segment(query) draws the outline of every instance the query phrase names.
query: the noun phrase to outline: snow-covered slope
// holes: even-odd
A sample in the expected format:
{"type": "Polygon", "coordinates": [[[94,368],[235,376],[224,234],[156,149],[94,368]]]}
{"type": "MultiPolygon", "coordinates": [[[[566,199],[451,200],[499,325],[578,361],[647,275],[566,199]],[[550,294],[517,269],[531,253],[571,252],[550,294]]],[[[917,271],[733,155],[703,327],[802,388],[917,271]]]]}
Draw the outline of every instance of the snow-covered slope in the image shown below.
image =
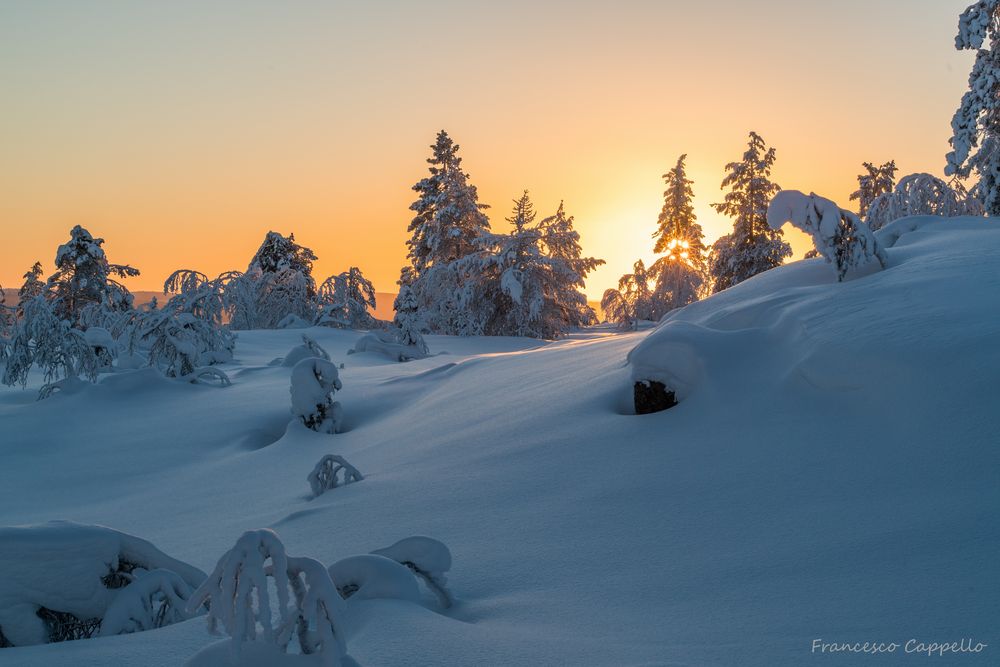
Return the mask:
{"type": "MultiPolygon", "coordinates": [[[[0,526],[61,519],[102,524],[137,535],[206,572],[248,528],[273,527],[291,552],[330,563],[421,533],[445,541],[455,560],[448,580],[457,600],[449,612],[394,599],[357,602],[348,637],[348,652],[359,665],[802,665],[814,659],[811,642],[947,642],[970,638],[989,645],[983,653],[935,658],[935,664],[996,664],[1000,659],[1000,409],[1000,225],[971,218],[921,225],[891,245],[888,270],[842,284],[820,259],[783,266],[677,313],[652,333],[619,334],[598,328],[549,345],[526,339],[429,339],[433,357],[400,365],[370,354],[345,355],[359,334],[315,329],[307,331],[340,362],[345,433],[317,434],[289,423],[289,368],[267,364],[299,343],[300,331],[240,332],[230,388],[178,384],[144,371],[111,376],[79,393],[34,402],[34,391],[0,391],[0,526]],[[322,454],[343,454],[365,478],[312,499],[306,477],[322,454]],[[655,415],[629,415],[632,379],[663,379],[681,392],[679,406],[655,415]]],[[[201,617],[159,631],[0,651],[0,665],[178,665],[212,641],[201,617]]],[[[894,656],[827,655],[831,665],[913,660],[901,646],[894,656]]]]}

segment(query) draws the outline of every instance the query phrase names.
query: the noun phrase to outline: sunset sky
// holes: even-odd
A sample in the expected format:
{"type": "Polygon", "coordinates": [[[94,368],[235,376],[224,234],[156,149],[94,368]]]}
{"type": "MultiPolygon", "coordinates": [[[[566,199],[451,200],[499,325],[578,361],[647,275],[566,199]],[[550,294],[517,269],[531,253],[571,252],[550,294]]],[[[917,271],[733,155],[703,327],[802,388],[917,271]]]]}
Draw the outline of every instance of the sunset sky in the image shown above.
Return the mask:
{"type": "Polygon", "coordinates": [[[846,206],[862,161],[896,160],[902,174],[923,170],[941,176],[953,112],[965,87],[974,54],[953,49],[958,15],[972,0],[837,0],[542,2],[236,2],[61,2],[0,0],[0,284],[13,288],[36,259],[51,273],[55,250],[76,223],[105,238],[109,259],[138,267],[143,275],[126,283],[131,289],[158,289],[173,268],[192,268],[211,274],[245,266],[267,230],[289,232],[316,252],[319,278],[358,265],[380,291],[393,291],[404,259],[413,183],[425,176],[429,145],[442,127],[461,145],[464,162],[497,231],[506,230],[511,199],[527,187],[543,216],[564,199],[582,237],[585,252],[609,262],[589,278],[586,292],[595,299],[639,258],[653,258],[651,237],[662,202],[662,174],[686,152],[700,221],[710,241],[731,229],[731,221],[713,212],[725,163],[740,158],[751,128],[778,150],[775,180],[783,187],[817,192],[846,206]]]}

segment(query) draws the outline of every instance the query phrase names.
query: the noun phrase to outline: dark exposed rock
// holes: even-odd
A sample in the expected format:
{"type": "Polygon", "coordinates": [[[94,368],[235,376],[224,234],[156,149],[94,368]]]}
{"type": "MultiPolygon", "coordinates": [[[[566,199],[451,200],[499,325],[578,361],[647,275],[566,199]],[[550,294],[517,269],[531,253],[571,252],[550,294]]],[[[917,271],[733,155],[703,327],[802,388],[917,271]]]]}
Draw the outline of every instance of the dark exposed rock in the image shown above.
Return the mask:
{"type": "Polygon", "coordinates": [[[634,386],[634,401],[636,414],[648,414],[662,411],[674,407],[677,403],[675,393],[667,388],[663,383],[656,381],[637,381],[634,386]]]}

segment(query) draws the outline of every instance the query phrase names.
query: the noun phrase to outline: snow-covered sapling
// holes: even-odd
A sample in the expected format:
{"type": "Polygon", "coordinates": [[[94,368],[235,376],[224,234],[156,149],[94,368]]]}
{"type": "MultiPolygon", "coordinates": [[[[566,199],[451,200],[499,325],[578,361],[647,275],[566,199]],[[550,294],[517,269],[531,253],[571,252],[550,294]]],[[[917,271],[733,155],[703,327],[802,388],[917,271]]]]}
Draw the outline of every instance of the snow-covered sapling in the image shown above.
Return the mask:
{"type": "Polygon", "coordinates": [[[293,634],[297,635],[300,652],[319,656],[325,666],[337,666],[346,652],[346,643],[342,631],[342,622],[345,606],[325,567],[315,559],[289,557],[276,532],[266,529],[245,532],[233,547],[222,556],[212,573],[193,593],[186,608],[189,614],[207,603],[209,608],[208,623],[210,632],[217,633],[219,624],[231,638],[231,656],[238,663],[244,651],[252,651],[255,644],[269,645],[282,653],[286,652],[293,634]],[[271,588],[276,591],[277,600],[271,600],[271,588]]]}
{"type": "Polygon", "coordinates": [[[333,454],[322,457],[307,478],[314,496],[318,496],[336,487],[363,480],[362,474],[341,456],[333,454]]]}
{"type": "Polygon", "coordinates": [[[310,429],[324,433],[339,433],[342,417],[341,404],[332,400],[332,395],[343,387],[336,366],[328,360],[313,357],[303,359],[293,366],[290,389],[293,414],[297,417],[310,429]]]}
{"type": "Polygon", "coordinates": [[[453,605],[453,597],[447,586],[446,572],[451,569],[452,559],[449,548],[441,542],[432,538],[423,536],[412,536],[403,539],[386,548],[375,550],[372,554],[384,556],[406,566],[422,579],[439,600],[443,607],[448,608],[453,605]]]}
{"type": "Polygon", "coordinates": [[[328,571],[340,594],[345,599],[352,598],[356,600],[367,599],[396,599],[419,602],[420,594],[414,572],[396,561],[381,555],[367,554],[351,556],[340,560],[329,567],[328,571]]]}
{"type": "Polygon", "coordinates": [[[156,569],[142,573],[120,591],[106,611],[101,623],[100,634],[106,636],[143,631],[162,627],[191,618],[197,612],[187,610],[186,606],[193,592],[193,587],[175,572],[165,569],[156,569]]]}
{"type": "Polygon", "coordinates": [[[852,212],[842,209],[832,201],[814,194],[806,195],[798,191],[786,190],[775,195],[767,209],[767,222],[772,229],[778,229],[787,222],[811,235],[817,250],[827,261],[835,265],[839,281],[843,280],[848,273],[877,261],[883,270],[887,265],[888,258],[869,228],[852,212]]]}

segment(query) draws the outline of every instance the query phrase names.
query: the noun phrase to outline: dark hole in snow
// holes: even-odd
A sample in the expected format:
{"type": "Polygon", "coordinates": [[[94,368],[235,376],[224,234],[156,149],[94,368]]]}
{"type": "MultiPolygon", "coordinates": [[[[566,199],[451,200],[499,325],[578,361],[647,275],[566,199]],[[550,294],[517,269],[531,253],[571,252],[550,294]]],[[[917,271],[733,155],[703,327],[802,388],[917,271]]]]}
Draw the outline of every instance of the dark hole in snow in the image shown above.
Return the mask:
{"type": "Polygon", "coordinates": [[[15,646],[9,642],[3,633],[2,628],[0,629],[0,648],[7,648],[15,646]]]}
{"type": "Polygon", "coordinates": [[[72,614],[48,609],[41,606],[36,613],[38,617],[42,619],[48,629],[49,643],[91,638],[100,630],[101,619],[97,618],[81,620],[72,614]]]}
{"type": "Polygon", "coordinates": [[[659,412],[674,407],[677,403],[675,393],[667,389],[663,383],[656,381],[637,381],[634,386],[634,402],[636,414],[649,414],[659,412]]]}
{"type": "Polygon", "coordinates": [[[346,599],[350,597],[359,590],[359,585],[351,583],[353,584],[347,584],[342,587],[338,588],[338,591],[343,598],[346,599]]]}

